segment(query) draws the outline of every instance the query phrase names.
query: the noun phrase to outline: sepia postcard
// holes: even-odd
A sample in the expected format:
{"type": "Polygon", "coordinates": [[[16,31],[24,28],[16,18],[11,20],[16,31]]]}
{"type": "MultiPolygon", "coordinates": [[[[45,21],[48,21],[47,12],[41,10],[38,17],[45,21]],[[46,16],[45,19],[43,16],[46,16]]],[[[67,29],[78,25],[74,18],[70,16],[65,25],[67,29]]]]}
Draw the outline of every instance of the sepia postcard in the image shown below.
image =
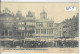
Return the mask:
{"type": "Polygon", "coordinates": [[[69,2],[71,3],[67,2],[63,3],[64,2],[1,2],[0,17],[0,53],[29,53],[65,53],[63,54],[68,53],[74,53],[78,54],[79,52],[79,3],[77,2],[69,2]]]}

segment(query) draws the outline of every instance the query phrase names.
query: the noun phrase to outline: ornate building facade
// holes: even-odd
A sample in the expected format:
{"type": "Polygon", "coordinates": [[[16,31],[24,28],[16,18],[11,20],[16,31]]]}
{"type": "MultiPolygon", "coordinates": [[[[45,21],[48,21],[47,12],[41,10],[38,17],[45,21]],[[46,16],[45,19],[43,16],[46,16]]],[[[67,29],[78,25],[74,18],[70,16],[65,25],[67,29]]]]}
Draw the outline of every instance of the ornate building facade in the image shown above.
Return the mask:
{"type": "MultiPolygon", "coordinates": [[[[39,19],[35,17],[34,13],[33,13],[30,11],[28,11],[28,15],[27,13],[26,17],[22,16],[21,12],[19,11],[17,11],[16,15],[14,15],[11,13],[10,12],[8,9],[5,9],[3,13],[4,15],[4,13],[8,14],[8,16],[6,15],[8,17],[2,16],[6,18],[3,19],[6,20],[2,22],[7,25],[9,27],[5,28],[9,30],[10,30],[11,27],[11,32],[9,33],[9,31],[6,32],[8,35],[8,36],[6,36],[5,32],[7,30],[3,31],[3,35],[0,36],[4,36],[4,35],[7,37],[9,38],[11,36],[13,38],[25,38],[32,37],[36,38],[34,37],[45,38],[52,38],[56,37],[58,33],[56,32],[58,31],[57,28],[57,24],[52,20],[49,19],[51,18],[47,18],[47,12],[46,14],[45,10],[42,10],[41,14],[40,12],[40,18],[39,19]],[[9,34],[12,33],[12,36],[10,35],[9,34]],[[7,18],[9,18],[8,20],[7,22],[7,18]],[[9,25],[6,24],[7,23],[9,23],[9,25]],[[5,21],[6,23],[4,23],[5,21]]],[[[2,34],[2,30],[1,33],[0,34],[2,34]]]]}
{"type": "Polygon", "coordinates": [[[18,37],[16,36],[27,37],[44,37],[42,38],[47,37],[45,38],[51,37],[51,38],[55,36],[55,25],[54,21],[47,18],[47,13],[43,10],[40,14],[40,19],[37,19],[31,11],[29,11],[25,18],[23,16],[21,19],[21,14],[20,13],[17,13],[18,16],[20,14],[20,17],[16,17],[16,23],[15,24],[17,33],[16,31],[15,33],[17,34],[14,36],[18,37]],[[18,35],[17,31],[18,32],[20,33],[18,35]],[[19,19],[18,20],[18,18],[19,18],[19,19]]]}

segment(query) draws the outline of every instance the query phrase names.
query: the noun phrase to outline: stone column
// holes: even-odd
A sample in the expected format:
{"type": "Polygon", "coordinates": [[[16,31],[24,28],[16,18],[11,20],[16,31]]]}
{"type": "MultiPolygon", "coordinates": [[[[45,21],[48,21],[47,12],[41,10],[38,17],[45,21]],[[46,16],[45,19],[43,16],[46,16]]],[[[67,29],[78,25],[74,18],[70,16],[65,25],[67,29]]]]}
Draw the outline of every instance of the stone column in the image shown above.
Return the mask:
{"type": "Polygon", "coordinates": [[[8,38],[9,36],[9,29],[8,31],[8,38]]]}
{"type": "Polygon", "coordinates": [[[3,30],[4,34],[3,36],[5,37],[5,30],[4,31],[3,30]]]}

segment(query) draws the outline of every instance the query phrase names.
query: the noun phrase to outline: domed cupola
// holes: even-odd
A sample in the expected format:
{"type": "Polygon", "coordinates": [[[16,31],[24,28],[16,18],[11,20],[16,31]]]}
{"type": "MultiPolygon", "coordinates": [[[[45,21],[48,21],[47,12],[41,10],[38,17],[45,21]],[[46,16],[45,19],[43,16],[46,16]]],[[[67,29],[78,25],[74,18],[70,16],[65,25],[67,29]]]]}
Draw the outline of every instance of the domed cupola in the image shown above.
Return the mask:
{"type": "Polygon", "coordinates": [[[4,14],[10,14],[11,13],[9,9],[7,8],[6,7],[3,11],[4,14]]]}
{"type": "Polygon", "coordinates": [[[16,16],[17,17],[21,17],[22,15],[23,14],[19,11],[17,11],[16,16]]]}
{"type": "Polygon", "coordinates": [[[30,11],[28,11],[28,15],[27,13],[26,17],[33,17],[34,16],[32,12],[30,11]]]}
{"type": "Polygon", "coordinates": [[[40,18],[42,19],[46,19],[47,17],[47,13],[43,10],[40,14],[40,18]]]}
{"type": "Polygon", "coordinates": [[[28,11],[28,14],[31,14],[31,11],[28,11]]]}

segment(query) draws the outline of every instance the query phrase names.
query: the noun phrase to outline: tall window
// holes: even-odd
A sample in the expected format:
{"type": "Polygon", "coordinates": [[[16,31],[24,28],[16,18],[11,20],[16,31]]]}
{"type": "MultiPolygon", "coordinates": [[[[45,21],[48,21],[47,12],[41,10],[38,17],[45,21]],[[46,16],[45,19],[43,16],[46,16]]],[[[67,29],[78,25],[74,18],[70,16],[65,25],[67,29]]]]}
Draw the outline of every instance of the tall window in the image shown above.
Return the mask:
{"type": "Polygon", "coordinates": [[[43,27],[43,23],[42,22],[38,22],[37,21],[36,26],[41,27],[43,27]]]}
{"type": "Polygon", "coordinates": [[[49,34],[49,29],[47,29],[47,34],[49,34]]]}
{"type": "Polygon", "coordinates": [[[50,29],[50,34],[53,34],[53,29],[50,29]]]}
{"type": "Polygon", "coordinates": [[[36,34],[40,34],[40,29],[36,29],[36,34]]]}
{"type": "Polygon", "coordinates": [[[41,34],[46,34],[46,29],[41,29],[41,34]]]}
{"type": "Polygon", "coordinates": [[[53,27],[53,23],[47,23],[47,27],[53,27]]]}
{"type": "Polygon", "coordinates": [[[8,30],[5,30],[5,35],[8,35],[8,30]]]}
{"type": "Polygon", "coordinates": [[[53,29],[47,29],[47,34],[53,34],[53,29]]]}

